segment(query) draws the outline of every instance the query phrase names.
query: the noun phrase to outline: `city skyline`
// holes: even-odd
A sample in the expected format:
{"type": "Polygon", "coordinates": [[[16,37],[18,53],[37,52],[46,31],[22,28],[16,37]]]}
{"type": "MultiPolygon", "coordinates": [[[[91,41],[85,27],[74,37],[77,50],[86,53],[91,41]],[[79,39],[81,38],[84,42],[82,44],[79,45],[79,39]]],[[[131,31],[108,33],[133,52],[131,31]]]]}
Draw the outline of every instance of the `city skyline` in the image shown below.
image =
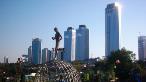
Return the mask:
{"type": "MultiPolygon", "coordinates": [[[[104,32],[105,34],[104,10],[106,7],[106,5],[115,2],[115,0],[89,1],[80,0],[68,1],[62,0],[64,1],[59,1],[55,0],[51,1],[50,0],[46,1],[31,0],[30,2],[29,0],[21,1],[16,0],[10,1],[6,0],[2,1],[2,0],[0,2],[0,12],[2,12],[0,15],[0,34],[1,40],[0,45],[0,62],[4,62],[3,61],[4,56],[8,56],[10,62],[16,62],[17,58],[21,56],[22,54],[26,54],[27,53],[27,49],[31,44],[32,38],[38,38],[42,39],[42,48],[47,48],[51,49],[54,45],[54,41],[51,40],[51,38],[54,34],[53,33],[53,29],[56,25],[58,27],[62,35],[65,29],[70,26],[76,29],[80,24],[84,24],[89,28],[90,34],[90,57],[101,57],[105,55],[105,37],[104,32]]],[[[124,0],[120,1],[120,2],[122,6],[122,43],[123,47],[132,51],[138,55],[138,51],[137,38],[139,36],[139,32],[143,33],[142,34],[142,35],[146,35],[145,29],[146,25],[145,23],[146,19],[146,14],[145,16],[146,11],[145,6],[146,1],[145,0],[137,1],[132,1],[132,5],[130,1],[124,0]]],[[[63,45],[63,41],[61,41],[61,48],[63,45]]]]}

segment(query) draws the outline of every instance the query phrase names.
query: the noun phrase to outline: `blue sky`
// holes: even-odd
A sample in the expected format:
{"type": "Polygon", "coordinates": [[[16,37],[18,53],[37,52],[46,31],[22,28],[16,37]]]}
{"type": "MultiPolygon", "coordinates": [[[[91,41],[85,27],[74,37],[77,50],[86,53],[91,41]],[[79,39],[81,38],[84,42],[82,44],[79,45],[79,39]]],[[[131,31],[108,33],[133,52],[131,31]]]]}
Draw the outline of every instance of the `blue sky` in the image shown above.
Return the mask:
{"type": "MultiPolygon", "coordinates": [[[[117,1],[115,0],[0,0],[0,62],[2,62],[4,56],[8,56],[11,63],[12,62],[16,62],[16,59],[22,55],[23,54],[27,54],[27,49],[31,44],[32,39],[37,37],[41,39],[42,41],[42,48],[46,48],[46,47],[50,49],[55,46],[54,45],[54,41],[51,40],[51,38],[54,34],[53,28],[56,26],[59,29],[63,37],[63,33],[67,28],[67,27],[71,26],[76,29],[77,29],[80,24],[84,24],[89,28],[90,34],[90,57],[100,57],[104,56],[105,50],[105,16],[105,8],[107,4],[117,1]]],[[[122,6],[122,46],[136,53],[137,55],[137,38],[139,35],[139,31],[141,35],[146,35],[146,0],[119,0],[122,6]]],[[[63,47],[63,40],[61,43],[61,47],[63,47]]]]}

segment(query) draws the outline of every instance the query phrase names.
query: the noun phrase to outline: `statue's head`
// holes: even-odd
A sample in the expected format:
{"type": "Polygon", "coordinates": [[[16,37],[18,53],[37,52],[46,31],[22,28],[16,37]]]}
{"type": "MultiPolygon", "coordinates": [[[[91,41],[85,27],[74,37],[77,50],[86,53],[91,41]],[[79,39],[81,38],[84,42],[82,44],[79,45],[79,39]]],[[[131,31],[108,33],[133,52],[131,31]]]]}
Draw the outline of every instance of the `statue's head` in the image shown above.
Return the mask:
{"type": "Polygon", "coordinates": [[[56,26],[54,29],[55,32],[58,32],[58,30],[56,26]]]}

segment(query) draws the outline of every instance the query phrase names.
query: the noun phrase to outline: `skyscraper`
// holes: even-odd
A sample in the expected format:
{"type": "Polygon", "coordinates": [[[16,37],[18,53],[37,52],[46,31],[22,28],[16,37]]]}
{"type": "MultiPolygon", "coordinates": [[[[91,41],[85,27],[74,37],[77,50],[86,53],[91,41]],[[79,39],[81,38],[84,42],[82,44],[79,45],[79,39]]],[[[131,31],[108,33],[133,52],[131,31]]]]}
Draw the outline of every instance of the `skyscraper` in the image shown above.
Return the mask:
{"type": "Polygon", "coordinates": [[[28,62],[32,62],[32,46],[29,46],[28,51],[28,62]]]}
{"type": "Polygon", "coordinates": [[[41,40],[39,38],[35,38],[34,40],[33,38],[32,45],[32,63],[35,64],[41,64],[41,40]]]}
{"type": "Polygon", "coordinates": [[[42,63],[45,63],[49,61],[49,52],[48,48],[44,48],[42,51],[42,63]]]}
{"type": "Polygon", "coordinates": [[[8,57],[6,56],[4,56],[4,63],[8,63],[8,57]]]}
{"type": "Polygon", "coordinates": [[[59,60],[63,60],[64,52],[64,48],[59,48],[58,51],[57,59],[59,60]]]}
{"type": "Polygon", "coordinates": [[[115,2],[116,3],[108,4],[105,10],[105,55],[108,56],[109,56],[112,51],[115,51],[119,49],[120,47],[120,36],[121,22],[121,7],[119,3],[115,2]]]}
{"type": "Polygon", "coordinates": [[[65,61],[69,61],[70,62],[75,60],[75,53],[76,39],[76,32],[72,27],[68,27],[67,29],[68,30],[64,32],[64,50],[65,50],[63,58],[65,61]]]}
{"type": "Polygon", "coordinates": [[[83,25],[79,25],[79,29],[76,30],[76,60],[84,60],[89,59],[89,29],[85,27],[87,26],[83,25]]]}
{"type": "Polygon", "coordinates": [[[48,50],[48,61],[51,61],[51,50],[48,50]]]}
{"type": "Polygon", "coordinates": [[[139,60],[143,60],[142,61],[146,60],[146,36],[139,36],[138,39],[138,50],[139,60]]]}
{"type": "Polygon", "coordinates": [[[50,60],[53,60],[55,57],[55,49],[53,47],[51,51],[50,49],[50,60]]]}

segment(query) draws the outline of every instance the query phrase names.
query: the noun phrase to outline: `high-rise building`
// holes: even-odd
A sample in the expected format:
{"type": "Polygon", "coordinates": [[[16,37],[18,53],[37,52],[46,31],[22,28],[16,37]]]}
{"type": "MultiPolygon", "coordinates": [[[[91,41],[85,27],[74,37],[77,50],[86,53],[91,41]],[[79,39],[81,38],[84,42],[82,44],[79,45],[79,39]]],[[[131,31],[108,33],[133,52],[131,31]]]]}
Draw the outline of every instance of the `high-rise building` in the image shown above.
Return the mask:
{"type": "Polygon", "coordinates": [[[49,58],[50,54],[48,48],[44,48],[42,51],[42,63],[44,63],[48,62],[50,57],[49,58]]]}
{"type": "Polygon", "coordinates": [[[28,51],[28,62],[32,62],[32,46],[29,46],[28,51]]]}
{"type": "Polygon", "coordinates": [[[75,60],[75,50],[76,46],[75,48],[76,44],[76,32],[72,27],[68,27],[67,29],[68,30],[64,32],[64,51],[65,51],[63,56],[63,60],[70,62],[75,60]]]}
{"type": "Polygon", "coordinates": [[[105,10],[105,56],[109,56],[110,55],[112,51],[116,51],[116,50],[120,49],[120,37],[121,23],[121,7],[119,3],[115,2],[116,3],[108,4],[105,10]]]}
{"type": "Polygon", "coordinates": [[[4,56],[4,63],[8,63],[8,57],[6,56],[4,56]]]}
{"type": "Polygon", "coordinates": [[[59,60],[63,60],[64,56],[64,48],[59,48],[58,50],[57,59],[59,60]]]}
{"type": "Polygon", "coordinates": [[[55,49],[53,47],[52,50],[50,52],[50,60],[56,59],[55,58],[55,49]]]}
{"type": "Polygon", "coordinates": [[[142,61],[146,60],[146,36],[139,36],[138,39],[138,50],[139,60],[143,60],[142,61]]]}
{"type": "Polygon", "coordinates": [[[51,61],[51,50],[48,50],[48,57],[47,55],[48,59],[47,57],[48,61],[51,61]]]}
{"type": "Polygon", "coordinates": [[[76,30],[76,60],[84,60],[89,59],[89,29],[85,27],[87,26],[83,25],[79,25],[79,29],[76,30]]]}
{"type": "Polygon", "coordinates": [[[35,38],[34,40],[33,38],[32,45],[32,63],[35,64],[41,64],[41,40],[39,38],[35,38]]]}

